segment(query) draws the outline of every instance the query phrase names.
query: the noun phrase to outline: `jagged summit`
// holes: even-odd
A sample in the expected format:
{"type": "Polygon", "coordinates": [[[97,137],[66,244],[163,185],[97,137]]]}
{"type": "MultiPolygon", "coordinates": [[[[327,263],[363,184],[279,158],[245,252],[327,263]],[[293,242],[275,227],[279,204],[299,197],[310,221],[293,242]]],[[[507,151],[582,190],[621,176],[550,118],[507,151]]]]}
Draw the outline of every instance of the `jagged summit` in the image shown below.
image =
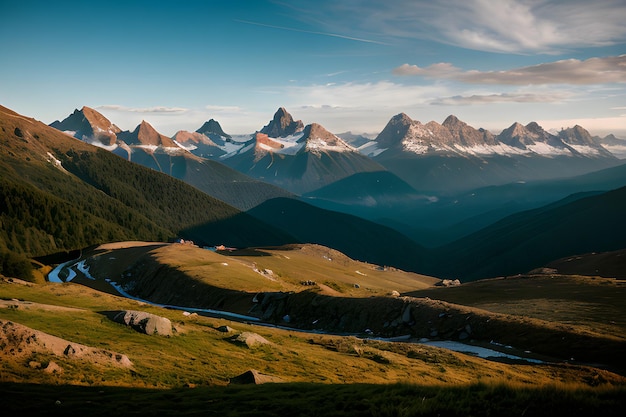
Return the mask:
{"type": "Polygon", "coordinates": [[[578,156],[585,155],[594,157],[601,156],[611,157],[609,152],[583,128],[579,126],[562,130],[557,136],[546,132],[537,122],[530,122],[526,126],[516,122],[496,136],[486,129],[476,129],[452,115],[448,116],[442,124],[433,121],[423,124],[402,113],[393,117],[375,140],[377,148],[369,147],[368,151],[372,155],[381,156],[402,152],[419,155],[474,155],[507,155],[578,156]]]}
{"type": "Polygon", "coordinates": [[[375,139],[379,147],[384,148],[389,148],[396,144],[400,143],[402,139],[407,133],[410,127],[413,123],[413,120],[403,112],[392,117],[383,130],[375,139]]]}
{"type": "Polygon", "coordinates": [[[315,123],[313,123],[308,125],[304,128],[303,135],[299,142],[305,142],[305,149],[313,153],[328,152],[328,151],[339,152],[354,151],[356,150],[337,136],[327,130],[322,125],[315,123]]]}
{"type": "Polygon", "coordinates": [[[54,128],[65,132],[81,140],[107,146],[114,145],[117,139],[117,134],[122,131],[104,116],[100,113],[92,108],[84,106],[79,110],[75,108],[74,112],[62,121],[55,121],[49,125],[54,128]]]}
{"type": "Polygon", "coordinates": [[[589,132],[585,129],[579,125],[575,125],[574,127],[561,130],[558,135],[562,140],[569,144],[576,145],[596,145],[596,144],[589,132]]]}
{"type": "Polygon", "coordinates": [[[462,125],[468,125],[464,122],[460,121],[457,117],[453,115],[449,115],[444,121],[442,125],[447,127],[450,128],[462,125]]]}
{"type": "Polygon", "coordinates": [[[200,133],[210,137],[210,136],[215,135],[225,138],[231,138],[231,136],[225,133],[222,128],[220,124],[215,119],[210,119],[203,124],[200,128],[195,131],[198,133],[200,133]]]}
{"type": "Polygon", "coordinates": [[[304,126],[301,120],[294,121],[293,117],[290,115],[284,107],[280,107],[276,112],[272,120],[260,130],[260,132],[269,136],[277,138],[293,135],[303,130],[304,126]]]}
{"type": "Polygon", "coordinates": [[[154,127],[144,120],[131,132],[122,132],[118,135],[120,140],[124,141],[127,145],[138,145],[152,147],[178,148],[178,145],[170,138],[159,133],[154,127]]]}
{"type": "Polygon", "coordinates": [[[450,115],[445,120],[441,126],[449,130],[452,136],[452,141],[451,145],[457,145],[465,147],[472,147],[491,146],[495,145],[495,136],[488,131],[483,129],[476,129],[464,122],[460,120],[454,115],[450,115]]]}

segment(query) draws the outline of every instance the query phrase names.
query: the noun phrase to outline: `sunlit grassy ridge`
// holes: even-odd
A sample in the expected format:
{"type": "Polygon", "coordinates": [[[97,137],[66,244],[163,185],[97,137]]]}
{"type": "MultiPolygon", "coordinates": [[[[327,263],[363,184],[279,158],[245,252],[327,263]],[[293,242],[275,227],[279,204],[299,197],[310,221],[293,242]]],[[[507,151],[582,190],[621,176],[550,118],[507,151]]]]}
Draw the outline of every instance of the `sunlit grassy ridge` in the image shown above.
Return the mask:
{"type": "Polygon", "coordinates": [[[18,363],[2,360],[2,380],[24,382],[173,387],[189,384],[204,385],[224,385],[233,377],[250,369],[277,376],[288,382],[343,383],[381,383],[404,382],[426,384],[463,384],[484,381],[503,381],[531,385],[548,385],[557,381],[576,384],[623,383],[623,378],[611,373],[592,368],[554,365],[508,365],[436,348],[412,344],[384,342],[329,335],[315,335],[258,326],[199,316],[190,318],[175,310],[166,310],[91,290],[76,284],[51,284],[28,286],[4,282],[0,287],[0,299],[15,298],[44,304],[78,308],[70,311],[37,306],[0,309],[0,319],[17,322],[74,342],[107,349],[128,355],[134,365],[131,370],[103,370],[88,363],[79,365],[66,358],[38,356],[18,363]],[[99,312],[119,309],[140,309],[170,318],[178,331],[174,337],[149,337],[110,321],[99,312]],[[266,338],[272,344],[251,348],[243,347],[226,340],[233,335],[220,332],[217,328],[225,324],[231,326],[236,332],[253,331],[266,338]],[[55,360],[65,371],[61,374],[48,374],[28,366],[28,361],[55,360]]]}

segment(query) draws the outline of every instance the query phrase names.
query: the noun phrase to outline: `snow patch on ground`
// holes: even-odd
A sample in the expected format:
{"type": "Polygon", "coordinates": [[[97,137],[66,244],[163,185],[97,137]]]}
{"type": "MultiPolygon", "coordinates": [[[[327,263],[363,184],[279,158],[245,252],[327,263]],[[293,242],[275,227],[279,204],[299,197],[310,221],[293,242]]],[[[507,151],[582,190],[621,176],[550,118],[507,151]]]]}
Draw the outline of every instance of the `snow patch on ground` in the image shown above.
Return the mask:
{"type": "Polygon", "coordinates": [[[115,143],[116,144],[110,145],[106,145],[101,142],[97,141],[91,141],[87,143],[89,143],[100,148],[102,148],[111,152],[118,148],[119,145],[115,143]]]}
{"type": "Polygon", "coordinates": [[[537,154],[546,156],[555,155],[567,155],[571,156],[572,152],[566,148],[559,148],[548,145],[549,144],[538,142],[540,143],[535,143],[531,145],[527,145],[528,149],[537,154]]]}
{"type": "Polygon", "coordinates": [[[597,149],[586,145],[568,145],[570,146],[574,149],[581,154],[589,156],[599,156],[601,152],[597,149]]]}
{"type": "Polygon", "coordinates": [[[299,134],[278,138],[269,137],[270,140],[280,144],[282,146],[280,149],[274,148],[261,144],[259,144],[263,149],[274,153],[288,155],[292,156],[296,154],[304,145],[304,143],[297,143],[302,138],[303,134],[302,132],[297,133],[299,134]]]}
{"type": "Polygon", "coordinates": [[[174,141],[179,147],[188,151],[192,151],[198,148],[196,145],[192,144],[186,145],[182,144],[175,140],[174,141]]]}
{"type": "Polygon", "coordinates": [[[52,153],[48,152],[47,151],[48,158],[48,162],[52,163],[53,165],[59,169],[64,172],[68,172],[65,169],[62,165],[61,161],[56,158],[52,153]]]}
{"type": "Polygon", "coordinates": [[[320,138],[309,138],[306,145],[306,149],[314,153],[318,153],[324,151],[337,152],[341,153],[346,152],[351,152],[355,149],[347,146],[341,142],[338,142],[338,145],[332,145],[327,143],[324,139],[320,138]]]}
{"type": "Polygon", "coordinates": [[[383,152],[388,148],[378,148],[378,144],[375,140],[370,142],[366,143],[357,148],[358,152],[359,152],[364,155],[370,157],[375,157],[383,152]]]}

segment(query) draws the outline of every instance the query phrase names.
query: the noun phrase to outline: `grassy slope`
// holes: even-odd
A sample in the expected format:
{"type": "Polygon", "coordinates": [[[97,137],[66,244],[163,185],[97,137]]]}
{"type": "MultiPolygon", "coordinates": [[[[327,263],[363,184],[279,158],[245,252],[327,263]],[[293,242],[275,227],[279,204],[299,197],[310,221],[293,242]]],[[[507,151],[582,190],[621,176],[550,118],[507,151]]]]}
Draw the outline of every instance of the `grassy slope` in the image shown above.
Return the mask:
{"type": "Polygon", "coordinates": [[[395,270],[380,271],[370,265],[355,262],[336,252],[323,247],[307,245],[287,248],[240,251],[223,255],[185,245],[167,245],[155,248],[148,247],[101,251],[83,254],[92,275],[101,279],[95,281],[78,276],[74,281],[102,290],[111,289],[101,278],[108,277],[129,289],[130,293],[140,298],[163,304],[223,310],[258,317],[267,322],[314,330],[322,329],[338,333],[360,334],[369,329],[380,337],[411,335],[415,338],[436,336],[445,340],[462,340],[470,334],[473,342],[479,344],[493,341],[518,348],[521,355],[526,351],[570,361],[571,357],[586,363],[600,363],[615,369],[626,369],[622,352],[626,344],[626,325],[613,318],[625,316],[620,302],[623,289],[612,280],[605,280],[600,286],[595,280],[537,279],[488,281],[483,287],[477,284],[445,289],[434,289],[435,279],[395,270]],[[394,290],[423,298],[388,296],[394,290]],[[302,280],[314,280],[314,285],[301,285],[302,280]],[[492,299],[481,302],[489,293],[492,299]],[[283,318],[289,315],[289,324],[283,318]]]}
{"type": "Polygon", "coordinates": [[[0,299],[13,298],[82,309],[80,313],[33,308],[1,309],[0,318],[17,322],[79,343],[113,350],[128,355],[134,365],[132,370],[108,369],[41,354],[15,362],[4,356],[0,370],[0,392],[9,408],[35,415],[44,413],[90,411],[89,415],[102,415],[112,411],[149,415],[166,410],[168,415],[214,412],[231,415],[290,412],[297,410],[300,415],[396,415],[403,410],[410,415],[428,415],[433,412],[461,415],[491,411],[532,410],[534,415],[545,407],[552,409],[602,409],[611,414],[623,404],[624,379],[613,374],[588,367],[549,365],[511,365],[488,361],[440,349],[423,346],[360,340],[352,337],[316,336],[202,317],[186,318],[180,312],[149,307],[133,301],[97,292],[75,284],[50,284],[29,286],[3,281],[0,285],[0,299]],[[146,336],[109,321],[97,312],[112,309],[140,309],[169,317],[179,330],[175,336],[168,338],[146,336]],[[247,369],[257,369],[263,373],[281,377],[287,384],[252,387],[219,387],[247,369]],[[215,329],[226,323],[238,331],[255,331],[270,341],[273,345],[254,348],[236,346],[227,341],[228,335],[215,329]],[[63,374],[48,374],[27,364],[33,360],[42,363],[53,360],[63,368],[63,374]],[[64,384],[100,386],[96,389],[73,387],[64,384]],[[199,386],[193,390],[183,386],[199,386]],[[116,388],[123,386],[143,389],[116,388]],[[162,388],[156,391],[144,388],[162,388]]]}

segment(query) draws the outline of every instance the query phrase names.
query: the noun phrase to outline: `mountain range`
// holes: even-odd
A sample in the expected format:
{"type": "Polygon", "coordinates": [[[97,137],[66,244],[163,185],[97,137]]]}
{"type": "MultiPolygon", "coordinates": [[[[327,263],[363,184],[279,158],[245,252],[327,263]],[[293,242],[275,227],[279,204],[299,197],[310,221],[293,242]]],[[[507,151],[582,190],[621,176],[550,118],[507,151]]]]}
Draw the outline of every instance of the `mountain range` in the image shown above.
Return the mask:
{"type": "Polygon", "coordinates": [[[363,142],[372,150],[374,141],[378,151],[371,159],[319,125],[294,120],[282,107],[264,128],[247,138],[226,135],[214,119],[193,133],[180,133],[169,139],[144,122],[131,132],[124,132],[91,108],[74,111],[67,119],[49,126],[2,108],[3,148],[1,161],[3,188],[2,249],[31,256],[84,247],[99,242],[120,239],[163,240],[176,235],[205,244],[227,243],[234,246],[258,246],[296,242],[319,243],[361,260],[444,277],[471,279],[500,274],[517,273],[581,250],[616,250],[626,246],[621,233],[608,233],[616,218],[606,207],[622,208],[623,191],[605,192],[625,186],[624,165],[579,126],[553,135],[534,124],[515,125],[498,135],[472,128],[451,116],[442,125],[414,123],[405,115],[396,116],[373,141],[363,142]],[[460,160],[474,164],[484,158],[483,168],[493,166],[491,157],[553,160],[558,168],[571,161],[595,161],[601,165],[618,166],[575,177],[514,182],[448,195],[433,195],[422,192],[378,162],[395,154],[397,166],[431,157],[447,161],[448,167],[460,160]],[[249,176],[225,164],[229,161],[251,162],[261,166],[247,171],[267,174],[268,164],[276,177],[309,192],[301,196],[249,176]],[[192,153],[192,143],[209,145],[226,152],[212,160],[192,153]],[[483,149],[487,143],[494,149],[517,149],[515,156],[492,153],[471,156],[466,149],[483,149]],[[562,238],[573,241],[579,227],[585,244],[560,244],[562,238]],[[450,228],[447,239],[430,239],[444,228],[450,228]],[[529,245],[540,233],[550,245],[529,245]],[[564,214],[571,210],[584,213],[585,221],[564,214]],[[537,222],[543,225],[540,231],[526,226],[537,222]],[[443,139],[437,142],[428,131],[437,132],[443,139]]]}
{"type": "MultiPolygon", "coordinates": [[[[369,140],[363,136],[346,135],[353,141],[358,139],[359,147],[354,147],[316,122],[306,125],[300,120],[296,120],[281,106],[269,123],[253,134],[234,137],[225,133],[219,123],[212,118],[195,131],[179,131],[171,138],[161,135],[144,120],[133,132],[122,131],[95,110],[85,107],[75,111],[63,121],[55,121],[52,126],[82,140],[104,147],[155,169],[172,174],[175,170],[172,163],[161,163],[155,155],[164,154],[170,157],[182,155],[189,161],[191,155],[219,162],[249,176],[299,195],[309,193],[355,174],[389,171],[421,193],[447,195],[480,187],[514,182],[568,177],[618,165],[621,161],[608,150],[621,151],[620,140],[613,137],[602,139],[592,136],[581,126],[563,129],[556,134],[549,133],[533,121],[524,126],[516,122],[496,136],[483,128],[475,129],[451,114],[442,124],[433,121],[423,124],[402,113],[394,116],[376,138],[369,140]],[[150,155],[149,159],[132,153],[139,149],[150,155]]],[[[176,177],[183,178],[182,174],[174,173],[176,177]]]]}
{"type": "Polygon", "coordinates": [[[557,178],[578,175],[620,164],[620,160],[605,148],[584,129],[579,126],[562,130],[556,135],[547,132],[533,121],[525,126],[515,123],[497,135],[483,129],[475,129],[451,115],[442,124],[432,121],[426,124],[413,120],[404,113],[393,117],[374,141],[361,146],[372,158],[420,191],[437,194],[448,194],[485,186],[506,184],[510,182],[557,178]]]}

